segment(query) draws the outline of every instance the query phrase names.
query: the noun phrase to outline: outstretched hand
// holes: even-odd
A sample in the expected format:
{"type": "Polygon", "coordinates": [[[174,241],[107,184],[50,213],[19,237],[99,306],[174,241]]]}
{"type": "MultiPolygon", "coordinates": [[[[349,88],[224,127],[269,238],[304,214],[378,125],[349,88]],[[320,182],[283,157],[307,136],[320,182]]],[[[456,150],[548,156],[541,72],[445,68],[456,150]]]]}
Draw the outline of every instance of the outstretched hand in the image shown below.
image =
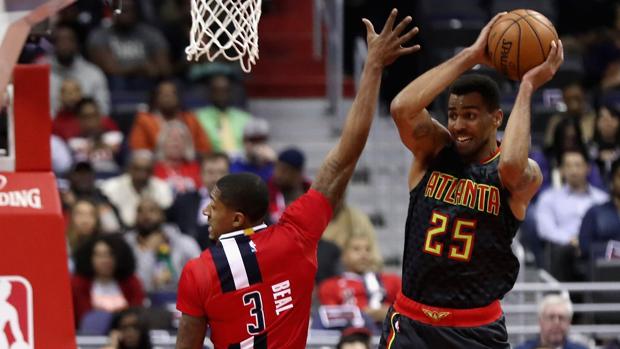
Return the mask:
{"type": "Polygon", "coordinates": [[[395,22],[398,11],[393,8],[382,30],[378,35],[375,31],[373,25],[366,17],[362,20],[367,29],[367,35],[368,53],[367,62],[373,62],[377,63],[382,67],[389,65],[401,56],[413,53],[420,50],[420,45],[416,45],[408,47],[401,46],[412,39],[420,30],[416,27],[401,35],[407,26],[411,23],[412,19],[410,16],[407,16],[394,27],[395,22]]]}
{"type": "Polygon", "coordinates": [[[500,12],[493,17],[485,26],[481,31],[477,39],[469,48],[472,51],[474,58],[476,64],[483,64],[488,66],[492,66],[492,62],[490,57],[487,51],[487,44],[488,38],[491,28],[500,17],[508,12],[500,12]]]}
{"type": "Polygon", "coordinates": [[[522,78],[522,82],[529,82],[535,91],[537,89],[550,80],[551,80],[563,62],[564,58],[562,40],[551,41],[551,48],[545,62],[529,70],[522,78]]]}

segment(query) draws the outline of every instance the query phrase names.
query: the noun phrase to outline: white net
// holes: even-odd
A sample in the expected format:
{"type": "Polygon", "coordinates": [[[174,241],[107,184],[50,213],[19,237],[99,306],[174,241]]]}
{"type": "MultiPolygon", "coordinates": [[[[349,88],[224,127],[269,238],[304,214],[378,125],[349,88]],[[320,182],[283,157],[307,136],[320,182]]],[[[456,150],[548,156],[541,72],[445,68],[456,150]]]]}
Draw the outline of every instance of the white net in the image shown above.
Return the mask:
{"type": "Polygon", "coordinates": [[[197,60],[205,54],[209,61],[215,61],[220,55],[231,61],[239,60],[241,67],[248,74],[258,58],[258,24],[261,14],[261,0],[192,0],[191,12],[193,21],[190,33],[190,43],[186,50],[188,60],[197,60]]]}

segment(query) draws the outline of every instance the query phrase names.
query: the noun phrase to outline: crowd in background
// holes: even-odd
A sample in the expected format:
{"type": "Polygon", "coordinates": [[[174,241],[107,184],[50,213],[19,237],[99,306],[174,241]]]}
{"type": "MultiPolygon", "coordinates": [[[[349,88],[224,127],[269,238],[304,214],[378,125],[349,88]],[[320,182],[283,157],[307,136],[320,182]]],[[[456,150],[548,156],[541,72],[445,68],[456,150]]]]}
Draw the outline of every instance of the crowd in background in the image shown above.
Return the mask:
{"type": "MultiPolygon", "coordinates": [[[[276,152],[270,145],[269,123],[244,111],[243,85],[238,67],[223,62],[188,64],[184,54],[190,22],[189,0],[125,0],[122,14],[116,15],[100,1],[80,1],[63,10],[53,21],[49,44],[27,45],[20,60],[51,65],[51,102],[53,119],[52,154],[64,211],[76,324],[79,333],[92,334],[101,322],[109,325],[112,347],[148,348],[150,344],[145,330],[154,326],[174,331],[175,317],[173,310],[177,282],[184,264],[214,242],[209,239],[208,219],[202,214],[216,181],[227,173],[252,172],[263,178],[269,187],[270,201],[268,223],[276,223],[286,206],[309,189],[311,179],[304,174],[305,151],[292,147],[276,152]],[[144,91],[148,98],[142,101],[145,106],[127,116],[127,112],[116,113],[111,97],[125,91],[144,91]],[[184,94],[191,89],[204,92],[201,106],[186,107],[184,94]],[[167,321],[162,321],[161,310],[168,313],[167,321]]],[[[519,237],[539,267],[546,269],[560,281],[596,280],[594,264],[609,253],[609,241],[620,239],[620,100],[613,94],[620,86],[620,5],[614,6],[614,19],[605,30],[566,29],[566,47],[582,54],[586,76],[562,85],[562,99],[557,113],[548,120],[542,141],[533,143],[531,157],[538,162],[544,174],[544,185],[528,212],[519,237]]],[[[382,271],[382,262],[372,222],[352,202],[339,204],[319,246],[316,300],[312,324],[313,328],[360,326],[376,332],[400,286],[400,277],[382,271]]]]}

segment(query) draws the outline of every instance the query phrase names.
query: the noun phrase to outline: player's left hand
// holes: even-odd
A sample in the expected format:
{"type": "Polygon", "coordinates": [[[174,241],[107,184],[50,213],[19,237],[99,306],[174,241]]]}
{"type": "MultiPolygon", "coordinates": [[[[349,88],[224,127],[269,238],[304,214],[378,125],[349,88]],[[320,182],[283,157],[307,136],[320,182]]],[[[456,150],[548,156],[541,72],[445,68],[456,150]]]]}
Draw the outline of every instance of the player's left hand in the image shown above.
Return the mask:
{"type": "Polygon", "coordinates": [[[362,20],[366,27],[367,31],[367,36],[368,52],[367,63],[374,63],[378,64],[382,67],[389,65],[401,56],[413,53],[420,50],[420,45],[416,45],[408,47],[403,47],[403,45],[413,38],[419,31],[418,26],[407,31],[405,34],[401,35],[407,26],[411,23],[412,19],[410,16],[407,16],[394,27],[395,22],[398,11],[393,8],[382,30],[379,34],[376,33],[372,24],[366,17],[362,20]]]}
{"type": "Polygon", "coordinates": [[[522,83],[530,83],[535,91],[537,89],[550,80],[551,80],[563,62],[564,58],[563,51],[563,46],[561,40],[551,41],[551,47],[547,59],[541,64],[529,70],[522,78],[522,83]]]}

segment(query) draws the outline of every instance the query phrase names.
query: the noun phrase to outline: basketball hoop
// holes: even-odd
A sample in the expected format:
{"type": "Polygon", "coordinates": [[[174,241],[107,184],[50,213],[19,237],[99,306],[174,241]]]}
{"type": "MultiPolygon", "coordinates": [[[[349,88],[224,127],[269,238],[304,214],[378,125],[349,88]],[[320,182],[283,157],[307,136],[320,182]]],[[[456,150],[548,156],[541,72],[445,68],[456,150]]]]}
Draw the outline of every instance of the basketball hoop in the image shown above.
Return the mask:
{"type": "Polygon", "coordinates": [[[238,60],[244,72],[249,73],[259,56],[258,43],[258,24],[261,14],[261,0],[192,0],[191,8],[192,24],[190,35],[190,44],[186,49],[187,59],[197,61],[201,56],[206,55],[207,59],[212,62],[221,55],[229,61],[238,60]]]}

